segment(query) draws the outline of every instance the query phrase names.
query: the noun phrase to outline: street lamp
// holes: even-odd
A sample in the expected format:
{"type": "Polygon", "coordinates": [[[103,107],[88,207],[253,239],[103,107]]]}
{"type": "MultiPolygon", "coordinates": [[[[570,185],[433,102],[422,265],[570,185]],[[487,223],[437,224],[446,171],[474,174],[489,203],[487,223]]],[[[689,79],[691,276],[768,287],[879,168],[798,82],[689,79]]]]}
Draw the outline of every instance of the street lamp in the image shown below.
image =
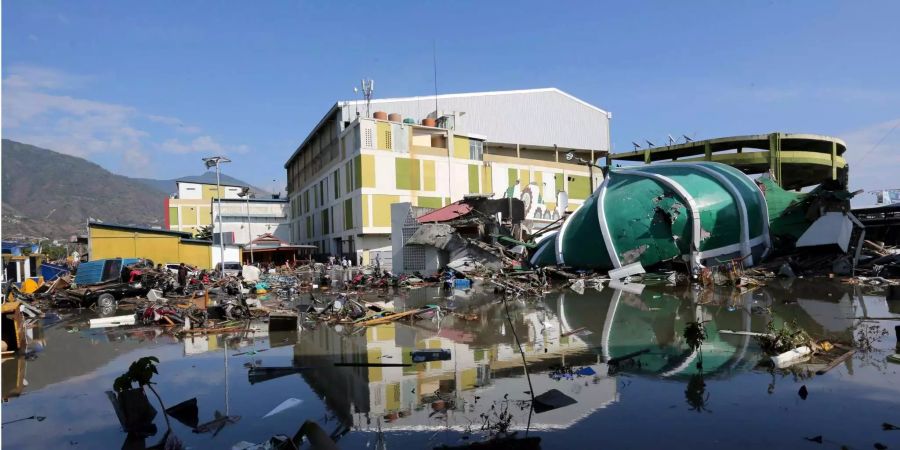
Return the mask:
{"type": "Polygon", "coordinates": [[[222,197],[220,182],[220,164],[231,162],[231,160],[223,156],[215,156],[211,157],[203,158],[206,168],[209,169],[215,167],[216,171],[217,196],[218,204],[218,214],[220,249],[221,260],[220,261],[220,276],[224,278],[225,262],[225,256],[224,239],[222,225],[221,197],[222,197]]]}
{"type": "Polygon", "coordinates": [[[571,161],[575,160],[577,163],[585,165],[589,168],[589,180],[590,192],[593,193],[594,192],[593,181],[593,168],[595,167],[599,169],[605,174],[603,167],[596,165],[593,161],[589,161],[582,158],[576,156],[574,151],[571,151],[566,154],[566,160],[571,161]]]}
{"type": "Polygon", "coordinates": [[[248,245],[250,250],[251,262],[251,266],[254,262],[254,259],[252,243],[251,220],[250,216],[249,201],[251,195],[249,187],[243,187],[240,193],[237,195],[246,199],[246,212],[248,232],[248,245]]]}

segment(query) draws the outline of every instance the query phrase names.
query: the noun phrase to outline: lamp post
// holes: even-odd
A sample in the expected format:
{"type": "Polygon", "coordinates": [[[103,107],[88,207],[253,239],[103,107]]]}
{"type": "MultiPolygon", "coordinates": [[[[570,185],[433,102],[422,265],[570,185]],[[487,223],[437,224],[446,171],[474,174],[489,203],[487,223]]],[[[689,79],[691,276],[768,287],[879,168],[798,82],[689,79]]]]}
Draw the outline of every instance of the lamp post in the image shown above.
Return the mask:
{"type": "Polygon", "coordinates": [[[225,251],[222,225],[221,196],[222,196],[220,182],[220,164],[231,162],[231,160],[223,156],[216,156],[212,157],[203,158],[206,168],[209,169],[215,167],[216,171],[217,198],[218,204],[218,221],[220,254],[221,258],[220,263],[220,276],[224,278],[225,258],[225,251]]]}
{"type": "Polygon", "coordinates": [[[593,168],[595,167],[599,169],[605,174],[603,171],[603,167],[596,165],[593,161],[589,161],[575,155],[574,151],[571,151],[566,154],[566,160],[571,161],[575,160],[577,163],[585,165],[589,168],[589,180],[590,192],[593,193],[594,192],[593,179],[593,168]]]}
{"type": "Polygon", "coordinates": [[[251,265],[255,262],[253,253],[252,240],[251,221],[249,205],[249,200],[251,195],[249,187],[243,187],[241,192],[237,195],[246,199],[246,212],[248,232],[248,246],[250,250],[251,261],[251,265]]]}

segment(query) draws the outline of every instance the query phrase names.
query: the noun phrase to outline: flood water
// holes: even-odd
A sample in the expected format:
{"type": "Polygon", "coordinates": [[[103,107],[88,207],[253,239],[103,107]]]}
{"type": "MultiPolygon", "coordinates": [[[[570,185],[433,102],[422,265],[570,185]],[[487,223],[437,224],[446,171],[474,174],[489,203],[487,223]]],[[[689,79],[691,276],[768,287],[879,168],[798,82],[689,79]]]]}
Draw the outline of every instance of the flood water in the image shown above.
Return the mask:
{"type": "MultiPolygon", "coordinates": [[[[266,323],[252,323],[250,331],[180,340],[156,327],[86,328],[89,315],[60,311],[60,319],[31,330],[30,357],[3,361],[3,448],[123,448],[126,438],[106,393],[133,360],[151,355],[160,359],[155,387],[166,407],[196,397],[200,424],[213,420],[217,413],[234,417],[231,422],[201,434],[171,418],[171,431],[189,448],[238,448],[279,435],[293,436],[307,419],[316,422],[344,448],[426,448],[467,446],[506,427],[531,448],[782,448],[787,449],[900,447],[900,431],[883,431],[882,423],[900,424],[900,366],[886,361],[897,341],[893,327],[900,324],[899,302],[888,302],[879,288],[844,285],[832,280],[779,280],[751,291],[648,286],[643,289],[559,290],[540,299],[510,300],[505,306],[494,293],[456,291],[452,296],[430,287],[390,293],[399,308],[435,304],[453,308],[460,315],[359,329],[321,325],[295,333],[268,333],[266,323]],[[769,369],[754,337],[730,332],[764,331],[770,320],[777,325],[793,321],[816,338],[851,343],[863,336],[875,346],[822,375],[814,375],[816,365],[781,371],[769,369]],[[702,347],[702,372],[682,336],[686,322],[705,320],[708,338],[702,347]],[[576,403],[539,413],[531,409],[530,389],[538,395],[556,388],[576,403]],[[409,352],[418,349],[448,349],[451,359],[414,364],[409,352]],[[355,363],[408,363],[406,367],[353,367],[355,363]],[[524,374],[516,336],[524,350],[529,376],[524,374]],[[290,398],[293,406],[271,415],[271,411],[290,398]],[[45,420],[8,421],[38,415],[45,420]],[[808,398],[797,394],[806,385],[808,398]],[[822,443],[806,440],[820,435],[822,443]]],[[[157,410],[157,435],[146,438],[148,448],[163,439],[167,425],[156,398],[149,396],[157,410]]]]}

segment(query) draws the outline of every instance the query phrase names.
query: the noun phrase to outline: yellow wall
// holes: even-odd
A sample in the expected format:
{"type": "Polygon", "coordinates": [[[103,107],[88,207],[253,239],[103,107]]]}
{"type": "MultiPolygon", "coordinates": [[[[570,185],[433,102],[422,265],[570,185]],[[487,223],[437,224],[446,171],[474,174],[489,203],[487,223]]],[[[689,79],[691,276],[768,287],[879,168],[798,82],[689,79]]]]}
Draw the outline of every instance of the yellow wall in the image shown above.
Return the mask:
{"type": "Polygon", "coordinates": [[[470,155],[469,138],[460,136],[454,136],[453,143],[453,158],[469,159],[470,155]]]}
{"type": "Polygon", "coordinates": [[[211,245],[205,244],[180,242],[179,251],[180,258],[178,262],[183,262],[200,268],[211,269],[211,245]]]}
{"type": "Polygon", "coordinates": [[[198,223],[197,212],[198,206],[184,206],[180,208],[181,213],[180,222],[183,225],[197,225],[198,223]]]}
{"type": "Polygon", "coordinates": [[[399,196],[389,195],[383,195],[377,194],[372,196],[373,206],[372,204],[373,216],[373,226],[378,227],[391,227],[391,216],[390,212],[391,208],[391,204],[399,202],[399,196]]]}
{"type": "Polygon", "coordinates": [[[125,258],[142,258],[151,259],[155,263],[178,263],[182,262],[205,269],[211,269],[211,244],[187,243],[182,242],[180,237],[149,232],[118,230],[91,227],[89,236],[91,255],[92,260],[120,257],[125,258]]]}
{"type": "Polygon", "coordinates": [[[493,192],[492,175],[492,168],[488,166],[482,166],[482,174],[481,193],[488,193],[493,192]]]}
{"type": "Polygon", "coordinates": [[[436,177],[435,160],[423,160],[424,184],[424,191],[436,191],[436,177]]]}
{"type": "Polygon", "coordinates": [[[370,225],[369,220],[369,196],[364,194],[361,197],[361,202],[362,226],[367,227],[370,225]]]}
{"type": "Polygon", "coordinates": [[[210,207],[198,207],[199,215],[199,220],[198,225],[210,225],[212,221],[212,211],[210,207]]]}
{"type": "Polygon", "coordinates": [[[391,128],[391,124],[384,122],[377,122],[377,148],[384,150],[392,150],[391,128]]]}
{"type": "Polygon", "coordinates": [[[375,164],[374,155],[361,155],[361,179],[362,187],[375,187],[375,164]]]}
{"type": "Polygon", "coordinates": [[[202,185],[202,199],[207,200],[218,198],[217,193],[217,185],[202,185]]]}

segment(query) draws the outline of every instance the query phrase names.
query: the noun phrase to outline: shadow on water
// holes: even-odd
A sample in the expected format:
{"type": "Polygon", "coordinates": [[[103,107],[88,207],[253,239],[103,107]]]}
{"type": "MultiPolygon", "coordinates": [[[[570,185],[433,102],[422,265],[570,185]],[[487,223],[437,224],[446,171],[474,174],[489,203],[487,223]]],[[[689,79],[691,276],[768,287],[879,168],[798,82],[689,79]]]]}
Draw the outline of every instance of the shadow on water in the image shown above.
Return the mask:
{"type": "MultiPolygon", "coordinates": [[[[170,432],[191,447],[255,448],[250,443],[286,443],[297,436],[300,428],[316,426],[322,435],[347,448],[366,446],[456,447],[473,446],[548,448],[593,445],[593,434],[609,424],[622,424],[637,411],[664,431],[677,434],[689,417],[733,417],[739,408],[724,400],[737,398],[754,404],[781,392],[774,389],[776,374],[760,366],[765,358],[750,333],[766,331],[767,324],[795,323],[817,338],[852,343],[861,316],[894,314],[881,294],[830,281],[773,280],[769,285],[751,290],[650,286],[640,290],[557,290],[538,300],[507,299],[509,321],[501,297],[477,289],[447,293],[430,287],[389,294],[399,309],[439,303],[455,312],[439,319],[359,328],[319,324],[297,332],[268,333],[265,322],[252,322],[244,332],[180,339],[158,327],[85,328],[87,316],[61,312],[60,318],[29,330],[30,356],[3,360],[4,422],[34,415],[47,416],[46,421],[27,420],[4,426],[4,440],[15,448],[38,448],[59,445],[105,448],[119,446],[126,438],[104,393],[132,360],[152,354],[160,358],[157,388],[167,407],[194,398],[205,428],[174,421],[170,432]],[[682,334],[689,322],[702,322],[708,335],[698,351],[691,351],[682,334]],[[448,355],[416,363],[414,352],[445,349],[448,355]],[[533,393],[521,367],[523,353],[527,364],[533,393]],[[758,384],[757,395],[746,396],[746,388],[758,384]],[[532,393],[542,405],[533,410],[532,393]],[[702,369],[696,364],[702,351],[702,369]]],[[[891,394],[890,372],[895,366],[884,365],[865,383],[891,394]]],[[[661,443],[648,436],[638,438],[637,448],[661,443]]],[[[159,430],[166,430],[162,411],[154,420],[159,430]]],[[[162,432],[147,441],[164,442],[172,437],[162,432]]]]}

